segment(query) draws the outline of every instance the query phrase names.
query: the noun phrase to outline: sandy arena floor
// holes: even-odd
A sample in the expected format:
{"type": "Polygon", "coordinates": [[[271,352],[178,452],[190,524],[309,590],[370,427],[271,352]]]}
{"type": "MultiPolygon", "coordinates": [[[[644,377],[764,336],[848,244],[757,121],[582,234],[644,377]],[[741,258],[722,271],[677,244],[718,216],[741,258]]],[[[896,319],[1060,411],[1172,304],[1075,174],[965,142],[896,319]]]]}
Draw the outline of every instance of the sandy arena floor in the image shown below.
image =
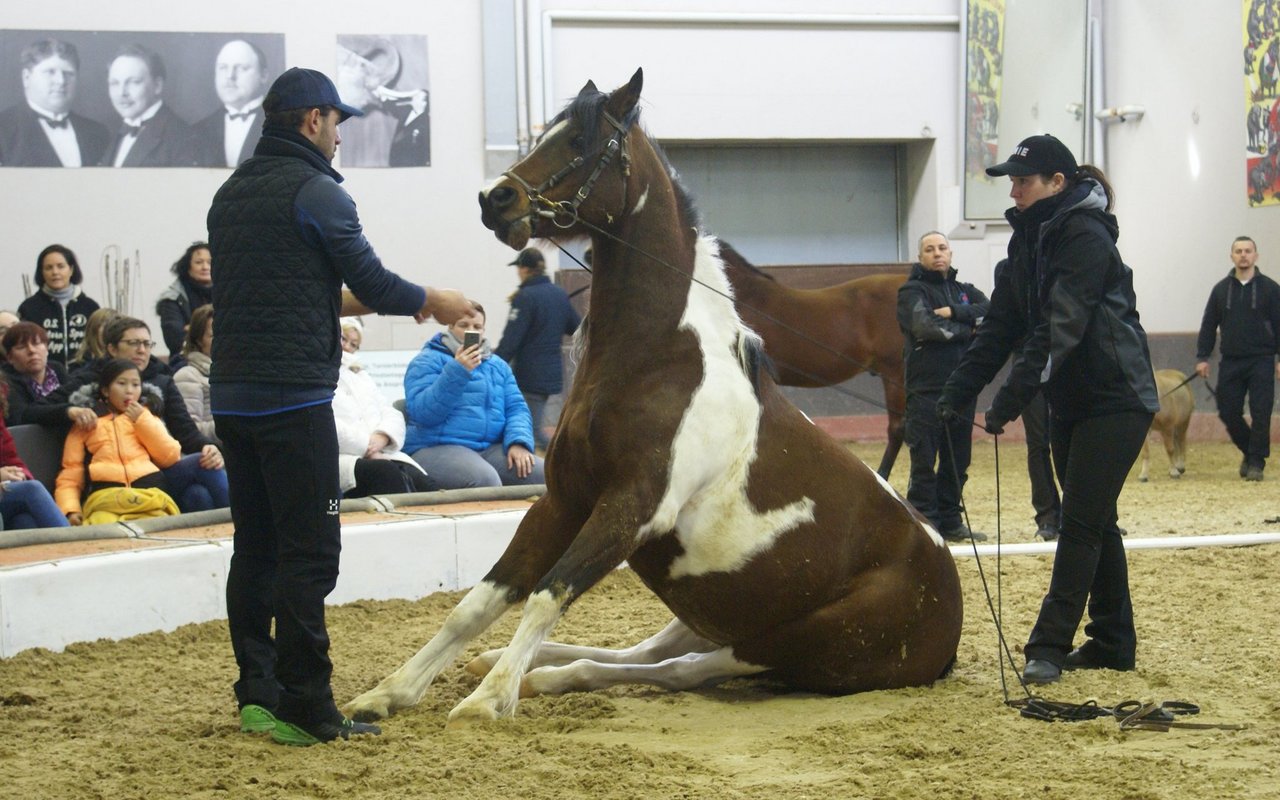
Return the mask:
{"type": "MultiPolygon", "coordinates": [[[[933,687],[832,698],[790,692],[766,681],[736,681],[713,689],[676,694],[640,687],[522,701],[517,718],[461,731],[444,730],[445,715],[477,682],[457,665],[445,671],[423,703],[386,721],[382,737],[301,750],[237,732],[233,695],[234,667],[223,622],[186,626],[175,632],[73,646],[63,653],[30,650],[0,664],[0,785],[6,798],[486,798],[1069,798],[1149,800],[1160,798],[1273,798],[1280,783],[1280,704],[1277,695],[1280,546],[1135,552],[1129,558],[1140,643],[1136,672],[1073,672],[1041,694],[1060,701],[1184,700],[1201,705],[1200,722],[1247,723],[1246,731],[1121,731],[1114,719],[1052,724],[1024,719],[1002,705],[1002,680],[1017,697],[1016,677],[999,669],[995,631],[973,557],[959,559],[967,612],[957,671],[933,687]]],[[[1192,445],[1187,476],[1169,480],[1162,452],[1153,453],[1153,482],[1131,481],[1122,497],[1121,523],[1135,537],[1280,530],[1280,466],[1263,484],[1241,482],[1233,449],[1217,445],[1192,445]]],[[[359,602],[331,611],[336,693],[342,701],[371,686],[423,644],[459,597],[455,593],[413,602],[359,602]]],[[[605,646],[627,645],[658,630],[669,617],[632,575],[623,570],[584,597],[557,627],[556,639],[605,646]]],[[[1000,581],[1007,637],[1020,650],[1047,583],[1051,556],[1005,557],[1000,581]]],[[[1032,530],[1023,448],[1001,446],[1004,541],[1029,542],[1032,530]]],[[[974,528],[995,533],[993,450],[979,444],[966,495],[974,528]]],[[[514,613],[469,649],[468,655],[506,643],[517,621],[514,613]]],[[[984,557],[981,565],[994,592],[996,560],[984,557]]],[[[863,459],[878,462],[878,446],[856,446],[863,459]]],[[[892,483],[903,488],[907,471],[904,453],[892,483]]]]}

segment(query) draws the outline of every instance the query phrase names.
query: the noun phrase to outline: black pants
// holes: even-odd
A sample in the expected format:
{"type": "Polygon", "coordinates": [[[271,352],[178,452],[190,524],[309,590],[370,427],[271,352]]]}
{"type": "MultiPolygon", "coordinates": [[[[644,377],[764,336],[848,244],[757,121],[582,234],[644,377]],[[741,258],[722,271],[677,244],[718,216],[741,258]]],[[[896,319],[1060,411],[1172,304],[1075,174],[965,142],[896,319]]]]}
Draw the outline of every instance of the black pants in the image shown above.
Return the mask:
{"type": "Polygon", "coordinates": [[[973,406],[958,410],[960,418],[945,424],[936,419],[936,404],[939,394],[913,394],[908,397],[904,440],[909,449],[911,466],[907,500],[941,532],[955,529],[961,522],[961,493],[967,478],[967,469],[971,461],[973,406]]]}
{"type": "Polygon", "coordinates": [[[381,458],[377,459],[359,458],[355,464],[356,485],[347,491],[344,496],[351,498],[418,492],[431,492],[440,487],[417,467],[397,460],[381,458]]]}
{"type": "Polygon", "coordinates": [[[214,415],[226,463],[235,544],[227,584],[227,605],[231,640],[240,674],[234,688],[240,705],[252,703],[267,707],[286,720],[302,724],[342,720],[332,697],[324,600],[336,585],[340,545],[338,446],[331,405],[326,404],[260,417],[214,415]],[[271,635],[272,618],[276,624],[275,640],[271,635]]]}
{"type": "Polygon", "coordinates": [[[1117,525],[1117,501],[1125,481],[1147,435],[1153,415],[1145,412],[1129,412],[1069,422],[1052,420],[1053,456],[1062,485],[1062,520],[1050,585],[1025,649],[1026,658],[1046,660],[1060,666],[1073,645],[1074,636],[1087,605],[1090,619],[1084,632],[1090,641],[1083,645],[1096,663],[1122,668],[1132,667],[1137,650],[1123,541],[1117,525]]]}
{"type": "Polygon", "coordinates": [[[1263,467],[1269,454],[1270,426],[1274,397],[1274,356],[1269,355],[1249,358],[1224,358],[1220,361],[1217,394],[1219,416],[1225,425],[1231,440],[1242,453],[1250,466],[1263,467]],[[1247,393],[1251,424],[1245,423],[1242,415],[1247,393]]]}
{"type": "Polygon", "coordinates": [[[1051,529],[1056,531],[1060,527],[1061,504],[1054,475],[1050,452],[1049,421],[1047,404],[1042,393],[1038,393],[1022,412],[1027,448],[1027,465],[1031,488],[1031,499],[1038,529],[1051,529]]]}

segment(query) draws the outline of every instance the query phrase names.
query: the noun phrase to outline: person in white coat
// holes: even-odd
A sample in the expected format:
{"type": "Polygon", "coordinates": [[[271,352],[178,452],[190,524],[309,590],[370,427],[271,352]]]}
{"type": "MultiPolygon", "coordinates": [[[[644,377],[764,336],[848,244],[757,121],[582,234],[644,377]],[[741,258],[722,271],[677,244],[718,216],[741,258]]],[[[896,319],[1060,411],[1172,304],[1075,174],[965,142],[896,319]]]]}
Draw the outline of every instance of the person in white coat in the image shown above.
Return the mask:
{"type": "Polygon", "coordinates": [[[362,343],[363,327],[358,317],[345,317],[341,319],[343,356],[333,406],[338,438],[340,487],[346,497],[433,491],[438,487],[418,464],[400,450],[405,438],[405,417],[382,393],[370,375],[361,366],[356,357],[362,343]]]}

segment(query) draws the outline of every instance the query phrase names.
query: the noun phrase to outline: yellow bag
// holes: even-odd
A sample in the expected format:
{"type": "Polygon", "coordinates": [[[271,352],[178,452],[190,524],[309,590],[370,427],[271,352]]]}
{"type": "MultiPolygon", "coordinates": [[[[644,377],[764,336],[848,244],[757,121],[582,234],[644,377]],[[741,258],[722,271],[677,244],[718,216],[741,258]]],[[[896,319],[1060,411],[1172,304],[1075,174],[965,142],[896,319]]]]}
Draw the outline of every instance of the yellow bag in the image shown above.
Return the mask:
{"type": "Polygon", "coordinates": [[[82,508],[83,523],[87,525],[112,523],[118,521],[180,514],[180,512],[174,500],[161,489],[154,488],[110,487],[93,492],[86,500],[82,508]]]}

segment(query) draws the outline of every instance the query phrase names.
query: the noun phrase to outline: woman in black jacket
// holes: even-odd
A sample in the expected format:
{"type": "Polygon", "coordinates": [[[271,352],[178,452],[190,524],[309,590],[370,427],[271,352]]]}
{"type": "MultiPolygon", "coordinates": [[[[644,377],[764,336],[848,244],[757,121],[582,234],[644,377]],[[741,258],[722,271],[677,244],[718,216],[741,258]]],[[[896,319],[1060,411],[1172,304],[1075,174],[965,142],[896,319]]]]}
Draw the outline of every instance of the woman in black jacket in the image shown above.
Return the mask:
{"type": "Polygon", "coordinates": [[[163,291],[157,302],[156,311],[161,321],[162,337],[169,353],[169,366],[175,371],[184,361],[181,355],[193,309],[212,302],[211,250],[206,242],[194,242],[172,266],[171,271],[176,277],[173,283],[163,291]]]}
{"type": "Polygon", "coordinates": [[[937,410],[944,416],[968,405],[1013,354],[1010,375],[986,413],[986,430],[998,434],[1041,389],[1050,406],[1052,455],[1062,488],[1062,520],[1050,586],[1026,646],[1025,680],[1030,683],[1056,682],[1064,668],[1133,669],[1136,647],[1125,554],[1117,521],[1117,498],[1146,436],[1158,402],[1146,338],[1139,321],[1130,269],[1123,263],[1115,244],[1118,235],[1110,187],[1100,169],[1078,165],[1067,147],[1050,135],[1025,138],[1006,162],[987,169],[988,175],[1010,175],[1015,206],[1005,213],[1014,230],[1008,248],[1009,266],[1001,271],[991,297],[991,307],[972,344],[945,387],[937,410]],[[1073,639],[1087,604],[1090,617],[1084,644],[1072,650],[1073,639]]]}
{"type": "Polygon", "coordinates": [[[38,290],[19,305],[18,314],[21,320],[34,322],[45,328],[49,337],[49,360],[67,368],[79,349],[85,334],[88,317],[99,308],[99,304],[82,293],[83,273],[73,251],[61,244],[52,244],[43,249],[38,256],[34,277],[38,290]]]}

